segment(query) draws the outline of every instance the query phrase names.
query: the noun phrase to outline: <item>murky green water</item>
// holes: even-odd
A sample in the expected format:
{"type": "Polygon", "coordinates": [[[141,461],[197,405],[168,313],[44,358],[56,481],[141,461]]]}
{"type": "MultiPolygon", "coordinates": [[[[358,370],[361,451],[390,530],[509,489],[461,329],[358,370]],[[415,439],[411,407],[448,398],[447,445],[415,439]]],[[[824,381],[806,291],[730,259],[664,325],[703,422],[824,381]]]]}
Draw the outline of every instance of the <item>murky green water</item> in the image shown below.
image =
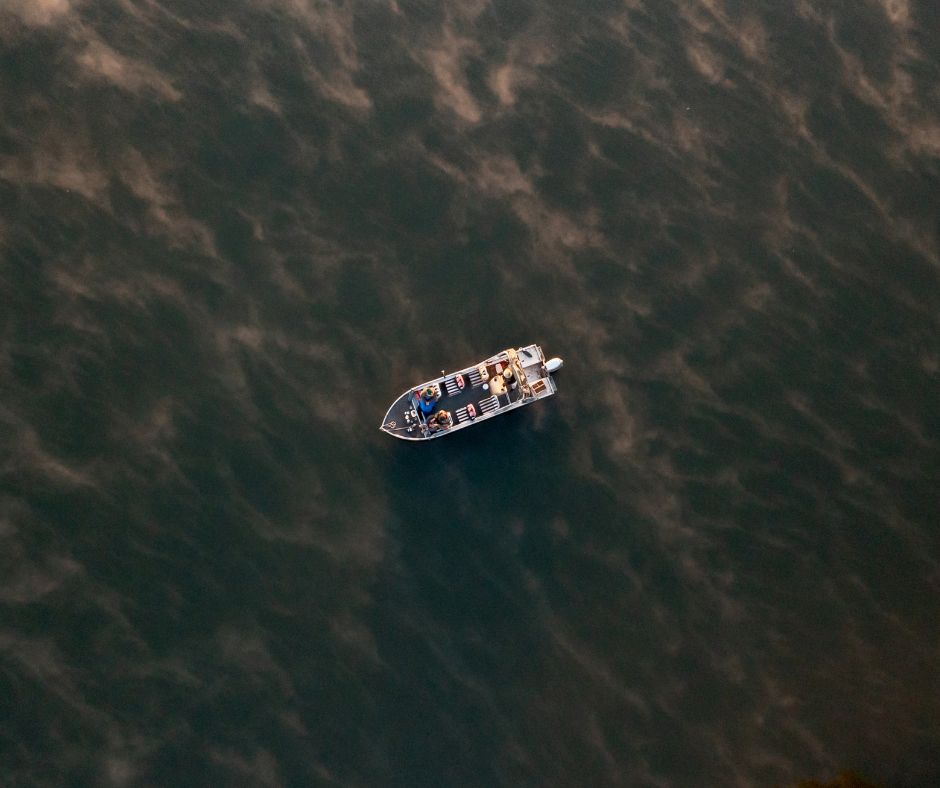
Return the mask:
{"type": "Polygon", "coordinates": [[[929,786],[940,780],[938,662],[940,396],[939,20],[931,2],[444,2],[8,0],[0,5],[0,700],[0,782],[13,785],[781,785],[850,768],[891,786],[929,786]],[[532,340],[565,359],[558,397],[447,439],[413,447],[377,432],[384,409],[408,385],[532,340]]]}

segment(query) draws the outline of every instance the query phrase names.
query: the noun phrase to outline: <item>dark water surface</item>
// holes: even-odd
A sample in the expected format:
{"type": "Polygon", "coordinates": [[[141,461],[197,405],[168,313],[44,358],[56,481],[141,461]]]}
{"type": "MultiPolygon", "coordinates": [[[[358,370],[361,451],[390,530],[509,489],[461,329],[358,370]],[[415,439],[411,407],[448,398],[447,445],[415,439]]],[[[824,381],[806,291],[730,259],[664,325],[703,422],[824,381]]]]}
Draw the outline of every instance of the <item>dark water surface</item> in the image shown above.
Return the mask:
{"type": "Polygon", "coordinates": [[[894,787],[940,785],[940,6],[933,0],[624,0],[620,2],[213,0],[1,0],[0,21],[0,778],[2,785],[768,786],[852,768],[894,787]],[[567,359],[556,398],[450,439],[414,447],[377,432],[385,406],[412,382],[530,340],[567,359]]]}

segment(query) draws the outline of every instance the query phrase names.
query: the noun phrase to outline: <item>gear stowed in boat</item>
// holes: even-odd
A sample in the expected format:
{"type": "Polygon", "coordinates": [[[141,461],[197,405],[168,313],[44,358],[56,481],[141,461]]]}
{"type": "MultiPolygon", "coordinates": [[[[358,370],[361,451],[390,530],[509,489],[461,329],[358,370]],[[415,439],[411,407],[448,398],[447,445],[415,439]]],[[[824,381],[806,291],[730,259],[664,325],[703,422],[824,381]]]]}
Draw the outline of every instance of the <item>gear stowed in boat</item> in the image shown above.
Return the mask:
{"type": "Polygon", "coordinates": [[[517,349],[507,349],[476,365],[433,379],[405,392],[394,402],[385,415],[381,430],[404,440],[427,440],[449,434],[512,409],[526,405],[555,393],[557,388],[551,373],[561,368],[562,360],[556,357],[546,361],[541,348],[535,344],[517,349]]]}

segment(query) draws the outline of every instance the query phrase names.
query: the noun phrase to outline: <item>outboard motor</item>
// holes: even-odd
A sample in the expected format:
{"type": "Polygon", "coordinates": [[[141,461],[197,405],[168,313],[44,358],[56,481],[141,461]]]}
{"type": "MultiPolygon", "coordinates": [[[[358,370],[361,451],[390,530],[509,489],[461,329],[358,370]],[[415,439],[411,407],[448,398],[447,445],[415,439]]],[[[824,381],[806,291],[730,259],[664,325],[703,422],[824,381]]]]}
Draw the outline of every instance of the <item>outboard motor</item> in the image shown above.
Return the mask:
{"type": "Polygon", "coordinates": [[[550,374],[554,373],[562,368],[564,362],[561,358],[557,357],[553,357],[546,362],[545,367],[546,371],[550,374]]]}

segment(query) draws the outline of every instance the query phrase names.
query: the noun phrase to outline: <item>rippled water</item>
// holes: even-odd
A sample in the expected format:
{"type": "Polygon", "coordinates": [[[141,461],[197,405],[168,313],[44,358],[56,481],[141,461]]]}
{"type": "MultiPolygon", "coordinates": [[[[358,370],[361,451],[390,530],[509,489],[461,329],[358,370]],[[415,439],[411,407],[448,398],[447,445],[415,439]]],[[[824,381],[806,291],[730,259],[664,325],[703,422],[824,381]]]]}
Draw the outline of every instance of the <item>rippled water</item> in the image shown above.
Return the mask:
{"type": "Polygon", "coordinates": [[[624,0],[620,2],[225,0],[2,0],[0,18],[0,780],[9,785],[781,785],[850,768],[894,787],[940,783],[940,415],[940,7],[933,1],[624,0]],[[530,340],[566,360],[557,397],[443,441],[411,446],[377,432],[386,405],[413,382],[530,340]]]}

